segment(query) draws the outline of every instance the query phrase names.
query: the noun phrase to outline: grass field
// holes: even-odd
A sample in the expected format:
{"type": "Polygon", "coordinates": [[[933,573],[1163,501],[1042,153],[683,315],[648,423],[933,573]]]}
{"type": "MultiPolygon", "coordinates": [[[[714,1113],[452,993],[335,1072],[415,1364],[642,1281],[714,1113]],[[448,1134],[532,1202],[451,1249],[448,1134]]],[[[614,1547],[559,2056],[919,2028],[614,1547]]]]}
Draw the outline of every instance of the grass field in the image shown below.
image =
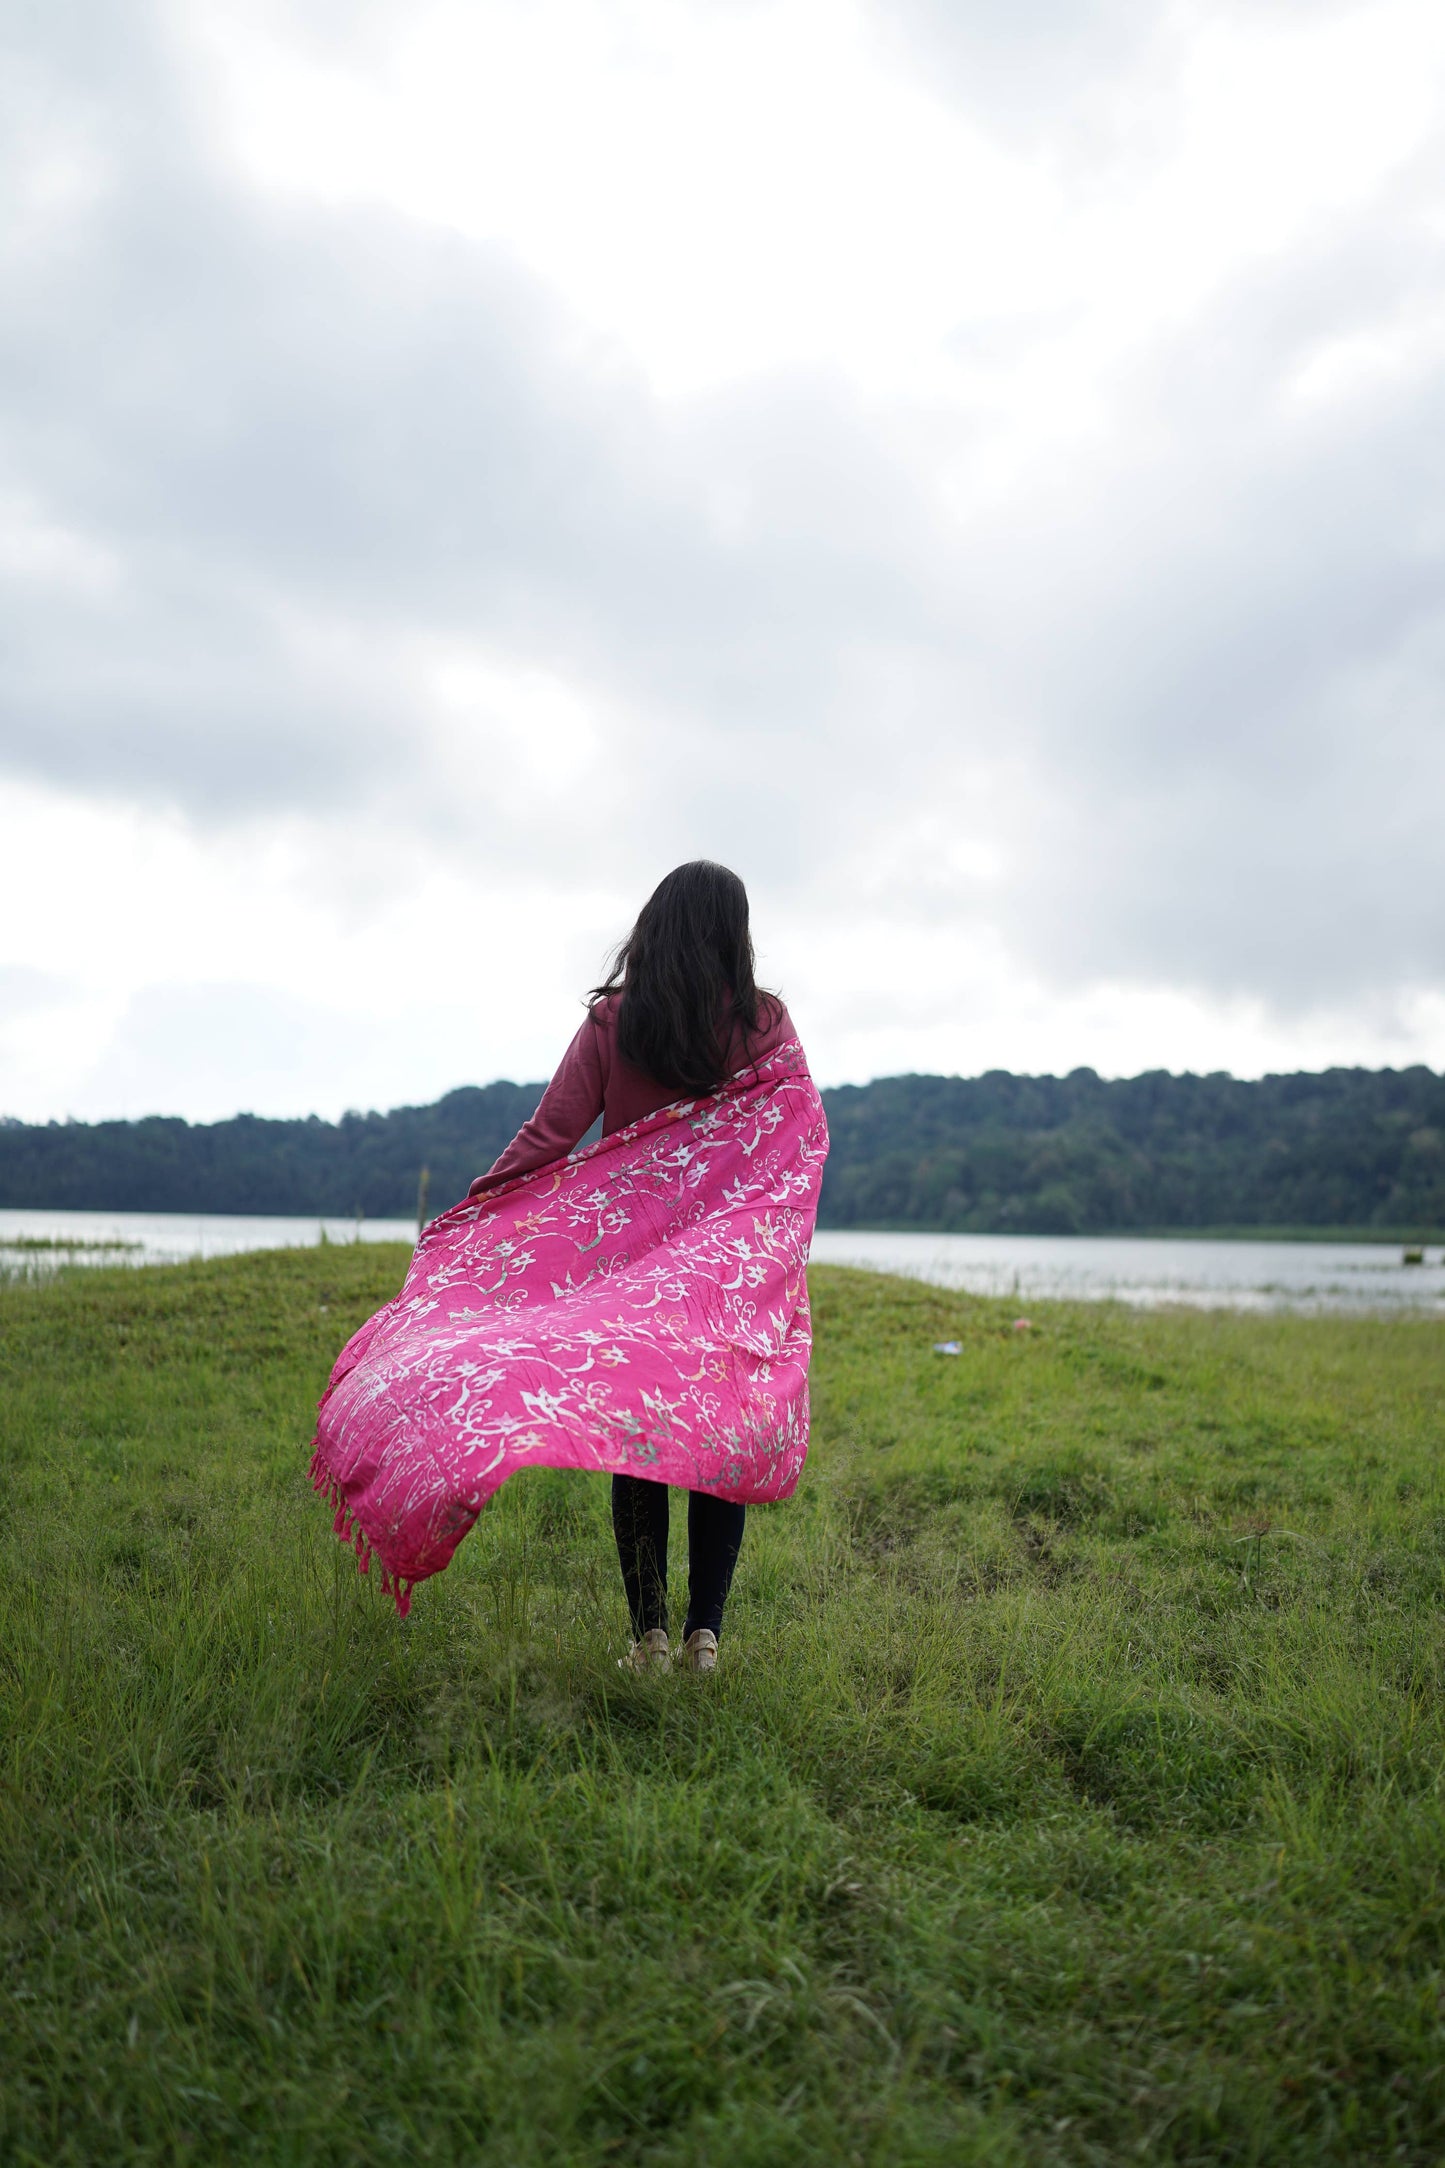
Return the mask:
{"type": "Polygon", "coordinates": [[[515,1478],[403,1625],[338,1544],[304,1477],[310,1410],[338,1343],[397,1284],[405,1253],[358,1245],[143,1272],[99,1268],[0,1291],[3,1796],[0,1800],[0,2158],[9,2163],[720,2163],[1440,2162],[1445,2156],[1445,1856],[1441,1420],[1445,1335],[1439,1324],[1037,1308],[1025,1334],[1002,1307],[857,1273],[816,1270],[815,1448],[796,1501],[753,1513],[718,1677],[633,1679],[614,1667],[624,1633],[602,1480],[535,1470],[515,1478]]]}

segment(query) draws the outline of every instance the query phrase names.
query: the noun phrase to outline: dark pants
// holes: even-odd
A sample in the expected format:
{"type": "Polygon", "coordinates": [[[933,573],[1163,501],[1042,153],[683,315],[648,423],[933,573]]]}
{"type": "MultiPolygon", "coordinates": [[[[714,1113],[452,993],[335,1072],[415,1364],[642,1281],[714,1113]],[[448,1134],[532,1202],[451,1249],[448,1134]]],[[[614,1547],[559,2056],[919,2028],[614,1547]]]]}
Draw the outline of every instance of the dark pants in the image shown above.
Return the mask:
{"type": "MultiPolygon", "coordinates": [[[[634,1636],[639,1639],[650,1630],[667,1627],[667,1555],[669,1520],[668,1488],[664,1483],[617,1473],[612,1484],[613,1523],[634,1636]]],[[[688,1526],[689,1556],[689,1602],[683,1638],[704,1626],[717,1635],[743,1535],[745,1506],[694,1491],[689,1493],[688,1526]]]]}

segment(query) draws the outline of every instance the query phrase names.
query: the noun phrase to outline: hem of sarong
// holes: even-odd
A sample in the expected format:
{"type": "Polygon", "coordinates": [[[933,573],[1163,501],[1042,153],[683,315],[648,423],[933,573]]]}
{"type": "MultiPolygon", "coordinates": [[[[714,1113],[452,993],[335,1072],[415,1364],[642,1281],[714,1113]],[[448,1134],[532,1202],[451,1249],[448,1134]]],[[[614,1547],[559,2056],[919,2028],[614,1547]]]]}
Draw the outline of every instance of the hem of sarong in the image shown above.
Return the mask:
{"type": "Polygon", "coordinates": [[[366,1529],[358,1512],[346,1499],[342,1482],[329,1463],[319,1433],[314,1440],[309,1472],[313,1488],[334,1507],[333,1531],[338,1539],[354,1549],[359,1572],[368,1575],[374,1555],[381,1566],[380,1592],[393,1598],[399,1618],[408,1616],[418,1577],[407,1578],[388,1565],[382,1544],[366,1529]]]}
{"type": "MultiPolygon", "coordinates": [[[[380,1592],[392,1598],[400,1618],[408,1616],[417,1585],[450,1562],[451,1553],[441,1564],[422,1573],[405,1576],[388,1562],[386,1541],[367,1528],[358,1504],[347,1500],[343,1480],[334,1470],[319,1432],[313,1437],[309,1473],[313,1489],[333,1507],[333,1533],[354,1551],[359,1572],[369,1574],[373,1556],[380,1566],[380,1592]]],[[[794,1496],[806,1462],[807,1445],[781,1482],[770,1484],[729,1483],[719,1477],[702,1481],[681,1477],[648,1479],[667,1481],[672,1488],[685,1489],[743,1505],[784,1504],[794,1496]]],[[[587,1471],[603,1475],[645,1473],[637,1467],[613,1466],[601,1461],[587,1471]]],[[[571,1458],[555,1460],[540,1455],[525,1464],[576,1468],[585,1465],[571,1458]]]]}

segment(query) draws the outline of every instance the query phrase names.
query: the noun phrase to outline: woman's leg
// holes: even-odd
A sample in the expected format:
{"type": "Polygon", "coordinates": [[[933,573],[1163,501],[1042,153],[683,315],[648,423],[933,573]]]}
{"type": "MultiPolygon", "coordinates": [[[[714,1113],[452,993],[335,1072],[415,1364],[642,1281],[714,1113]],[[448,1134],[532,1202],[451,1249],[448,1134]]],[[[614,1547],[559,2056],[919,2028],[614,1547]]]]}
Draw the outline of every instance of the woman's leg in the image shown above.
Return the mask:
{"type": "Polygon", "coordinates": [[[618,1552],[635,1640],[640,1641],[649,1630],[667,1630],[666,1586],[669,1508],[667,1487],[662,1483],[624,1474],[615,1474],[612,1483],[612,1516],[618,1552]]]}
{"type": "Polygon", "coordinates": [[[694,1491],[689,1494],[689,1606],[684,1631],[684,1640],[700,1627],[719,1635],[723,1613],[743,1535],[746,1508],[741,1504],[694,1491]]]}

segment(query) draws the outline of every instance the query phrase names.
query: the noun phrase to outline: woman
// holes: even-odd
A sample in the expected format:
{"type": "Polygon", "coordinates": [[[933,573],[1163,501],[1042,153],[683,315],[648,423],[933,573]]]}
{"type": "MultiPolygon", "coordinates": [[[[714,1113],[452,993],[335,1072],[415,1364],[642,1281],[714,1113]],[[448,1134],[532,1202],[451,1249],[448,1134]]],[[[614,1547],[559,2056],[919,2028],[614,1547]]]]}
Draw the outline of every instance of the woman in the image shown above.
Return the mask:
{"type": "Polygon", "coordinates": [[[670,1662],[666,1589],[669,1481],[689,1489],[690,1602],[677,1661],[696,1671],[712,1671],[748,1501],[791,1495],[807,1448],[809,1328],[805,1268],[828,1137],[821,1106],[783,1003],[756,989],[746,893],[737,875],[706,861],[671,872],[649,899],[532,1118],[463,1202],[426,1228],[403,1289],[344,1349],[321,1407],[312,1476],[337,1502],[337,1531],[355,1542],[364,1565],[374,1549],[403,1611],[415,1582],[443,1567],[491,1494],[516,1465],[591,1466],[612,1470],[614,1525],[634,1636],[626,1662],[641,1671],[670,1662]],[[575,1149],[600,1113],[601,1141],[575,1149]]]}
{"type": "MultiPolygon", "coordinates": [[[[672,871],[649,898],[603,985],[593,989],[589,1011],[532,1118],[469,1193],[472,1197],[571,1152],[600,1114],[605,1137],[685,1095],[710,1093],[723,1081],[795,1037],[785,1006],[756,988],[746,889],[734,872],[707,861],[693,861],[672,871]]],[[[667,1606],[668,1490],[663,1483],[619,1471],[612,1478],[612,1518],[634,1637],[628,1661],[639,1670],[670,1661],[667,1606]]],[[[715,1667],[723,1611],[744,1532],[745,1505],[695,1489],[688,1495],[689,1601],[678,1663],[705,1672],[715,1667]]]]}

